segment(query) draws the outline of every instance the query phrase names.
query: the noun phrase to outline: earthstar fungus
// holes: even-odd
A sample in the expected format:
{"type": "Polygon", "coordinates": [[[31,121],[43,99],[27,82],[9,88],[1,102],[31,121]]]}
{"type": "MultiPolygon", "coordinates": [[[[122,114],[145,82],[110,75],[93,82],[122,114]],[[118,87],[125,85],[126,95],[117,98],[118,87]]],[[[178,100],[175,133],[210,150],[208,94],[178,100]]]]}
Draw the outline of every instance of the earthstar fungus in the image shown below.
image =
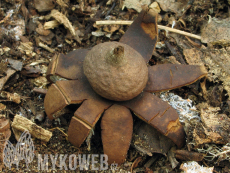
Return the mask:
{"type": "MultiPolygon", "coordinates": [[[[139,15],[120,40],[119,42],[101,43],[113,48],[101,53],[100,52],[103,48],[97,50],[105,64],[111,63],[106,72],[102,71],[95,77],[93,73],[97,73],[94,68],[91,72],[86,68],[92,68],[97,62],[91,59],[94,49],[99,48],[96,46],[90,50],[84,49],[80,49],[73,51],[66,55],[60,54],[55,56],[49,66],[47,74],[48,80],[55,83],[51,85],[46,95],[44,103],[47,116],[51,119],[57,118],[62,115],[62,110],[69,104],[81,104],[74,114],[71,120],[68,131],[68,140],[75,146],[80,147],[92,130],[101,116],[102,141],[104,153],[108,155],[108,160],[109,164],[114,162],[120,164],[125,161],[127,152],[129,148],[133,131],[133,121],[131,111],[142,120],[148,123],[173,141],[178,147],[182,147],[185,142],[185,134],[177,113],[170,105],[151,93],[152,92],[158,92],[172,89],[187,85],[192,83],[206,75],[206,71],[204,67],[198,66],[184,65],[166,64],[151,66],[146,66],[151,56],[157,40],[157,32],[156,15],[152,10],[145,8],[139,15]],[[129,90],[123,88],[119,89],[120,82],[124,79],[129,80],[133,78],[132,74],[127,73],[123,77],[122,75],[125,70],[120,74],[120,78],[113,74],[118,72],[119,66],[123,63],[131,68],[133,60],[126,60],[118,59],[126,53],[126,47],[131,50],[137,51],[138,57],[142,56],[143,60],[135,62],[145,69],[146,68],[148,72],[144,70],[142,74],[142,85],[138,88],[138,92],[128,92],[129,90]],[[59,77],[69,79],[56,81],[54,79],[59,77]],[[102,87],[98,89],[97,82],[102,82],[102,87]],[[115,80],[110,80],[112,74],[115,80]],[[107,90],[111,85],[113,90],[107,90]],[[127,79],[127,75],[132,76],[127,79]],[[104,57],[110,57],[109,60],[104,57]],[[86,64],[83,60],[86,59],[86,64]],[[84,63],[84,71],[83,68],[83,61],[84,63]],[[113,93],[118,92],[118,94],[113,93]]],[[[127,86],[127,88],[133,88],[134,84],[127,86]]],[[[103,68],[98,70],[103,70],[105,66],[103,68]]]]}
{"type": "Polygon", "coordinates": [[[110,100],[119,101],[124,101],[129,100],[135,97],[142,92],[145,87],[148,80],[148,69],[146,64],[142,56],[135,50],[131,47],[125,44],[117,42],[106,42],[97,45],[92,48],[88,53],[85,58],[83,66],[84,73],[93,89],[101,96],[110,100]]]}

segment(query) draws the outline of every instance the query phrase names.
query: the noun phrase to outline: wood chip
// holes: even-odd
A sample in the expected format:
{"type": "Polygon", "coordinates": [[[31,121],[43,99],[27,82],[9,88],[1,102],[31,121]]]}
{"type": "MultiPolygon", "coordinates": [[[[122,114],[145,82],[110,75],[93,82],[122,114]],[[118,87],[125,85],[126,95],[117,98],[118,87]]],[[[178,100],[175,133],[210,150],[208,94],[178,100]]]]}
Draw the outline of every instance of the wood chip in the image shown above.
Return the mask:
{"type": "Polygon", "coordinates": [[[32,136],[43,141],[48,142],[52,136],[52,132],[48,131],[37,125],[28,119],[22,116],[18,115],[16,115],[13,120],[12,125],[12,127],[18,130],[23,132],[27,130],[32,136]]]}
{"type": "Polygon", "coordinates": [[[6,72],[6,76],[1,78],[0,79],[0,89],[1,91],[4,85],[7,81],[16,71],[12,69],[8,68],[6,72]]]}
{"type": "Polygon", "coordinates": [[[18,48],[22,53],[26,53],[26,55],[32,55],[34,53],[33,50],[34,49],[33,44],[32,42],[20,42],[20,46],[18,48]]]}
{"type": "Polygon", "coordinates": [[[4,91],[3,90],[0,94],[0,97],[4,99],[5,100],[0,100],[0,102],[3,101],[12,101],[18,104],[21,102],[21,98],[20,95],[19,95],[16,93],[11,93],[4,91]]]}
{"type": "Polygon", "coordinates": [[[60,24],[58,21],[54,20],[46,22],[45,21],[44,28],[45,29],[54,29],[54,28],[59,26],[60,24]]]}
{"type": "Polygon", "coordinates": [[[56,52],[55,51],[55,50],[49,47],[41,42],[39,42],[38,46],[43,48],[47,50],[52,53],[56,52]]]}
{"type": "Polygon", "coordinates": [[[72,25],[68,19],[65,15],[61,13],[57,10],[56,11],[55,9],[51,11],[51,16],[60,23],[64,25],[65,27],[69,29],[70,33],[74,36],[76,35],[75,32],[75,31],[72,25]]]}

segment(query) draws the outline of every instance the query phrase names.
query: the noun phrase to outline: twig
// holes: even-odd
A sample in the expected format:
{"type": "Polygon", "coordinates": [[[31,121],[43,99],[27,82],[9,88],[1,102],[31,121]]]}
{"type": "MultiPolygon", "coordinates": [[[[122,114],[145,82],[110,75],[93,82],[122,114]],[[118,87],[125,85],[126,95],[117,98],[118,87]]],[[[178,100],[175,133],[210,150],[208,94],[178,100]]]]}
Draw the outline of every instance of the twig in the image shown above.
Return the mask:
{"type": "Polygon", "coordinates": [[[10,19],[11,15],[12,17],[13,11],[9,11],[8,13],[3,20],[0,21],[0,24],[6,22],[6,19],[7,21],[9,17],[10,19]]]}
{"type": "Polygon", "coordinates": [[[55,130],[59,130],[65,137],[69,137],[68,136],[61,128],[57,127],[53,128],[48,130],[52,132],[55,130]]]}
{"type": "Polygon", "coordinates": [[[33,92],[39,93],[40,94],[44,94],[45,95],[46,94],[48,90],[47,89],[39,88],[35,87],[33,90],[33,92]]]}
{"type": "Polygon", "coordinates": [[[52,53],[56,52],[55,51],[55,50],[40,42],[39,42],[38,46],[43,48],[47,50],[52,53]]]}
{"type": "MultiPolygon", "coordinates": [[[[168,27],[160,25],[158,25],[158,29],[161,29],[176,33],[190,37],[201,40],[201,36],[200,36],[193,34],[183,31],[176,29],[175,29],[168,27]]],[[[96,25],[116,25],[114,24],[119,25],[131,25],[133,21],[115,21],[107,20],[105,21],[96,21],[96,25]]]]}

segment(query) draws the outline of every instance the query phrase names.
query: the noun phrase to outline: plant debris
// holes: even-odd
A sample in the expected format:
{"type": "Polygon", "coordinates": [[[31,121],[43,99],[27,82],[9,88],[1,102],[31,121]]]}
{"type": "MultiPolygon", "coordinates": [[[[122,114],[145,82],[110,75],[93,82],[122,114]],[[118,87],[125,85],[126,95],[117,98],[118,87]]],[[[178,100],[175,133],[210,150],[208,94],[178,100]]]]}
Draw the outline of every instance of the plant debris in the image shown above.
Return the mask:
{"type": "Polygon", "coordinates": [[[210,18],[206,25],[202,26],[201,38],[201,42],[210,44],[215,45],[229,46],[230,44],[230,34],[229,36],[230,30],[230,18],[222,19],[221,20],[216,18],[211,18],[210,16],[210,18]]]}
{"type": "Polygon", "coordinates": [[[207,167],[200,166],[197,162],[193,161],[189,161],[191,162],[184,163],[180,166],[180,170],[181,168],[184,172],[185,170],[185,173],[213,173],[214,167],[209,167],[211,168],[207,167]]]}
{"type": "Polygon", "coordinates": [[[230,63],[229,48],[225,49],[226,48],[216,49],[203,48],[200,50],[198,50],[194,48],[192,49],[185,49],[184,52],[185,57],[188,63],[192,65],[200,65],[202,64],[208,66],[209,69],[208,74],[208,78],[210,81],[217,82],[217,84],[220,80],[223,84],[224,89],[228,92],[228,96],[230,93],[230,73],[229,69],[230,63]]]}
{"type": "MultiPolygon", "coordinates": [[[[141,96],[147,101],[155,99],[149,106],[150,113],[143,113],[148,104],[137,100],[133,103],[118,105],[130,108],[133,119],[133,132],[131,143],[124,155],[118,159],[126,162],[117,166],[112,164],[106,171],[98,170],[98,172],[131,172],[180,172],[180,166],[190,160],[199,162],[204,167],[195,167],[199,169],[210,168],[216,173],[221,172],[226,173],[230,172],[229,120],[230,114],[229,31],[229,9],[230,1],[190,0],[183,1],[173,0],[168,1],[156,0],[122,0],[80,0],[76,1],[62,0],[40,0],[26,1],[4,0],[0,4],[0,93],[4,96],[0,98],[0,114],[11,123],[19,114],[34,125],[52,132],[52,136],[46,144],[39,139],[33,138],[35,156],[29,167],[30,172],[38,172],[38,156],[46,154],[103,154],[103,147],[100,124],[104,110],[115,104],[98,101],[87,80],[83,79],[83,61],[88,51],[100,43],[118,41],[129,45],[143,56],[150,72],[162,68],[160,72],[156,73],[154,80],[148,84],[148,90],[156,89],[149,86],[164,82],[164,88],[158,88],[154,95],[145,91],[141,96]],[[154,120],[153,127],[147,124],[147,120],[141,117],[158,113],[157,109],[164,105],[171,106],[168,110],[176,115],[176,122],[180,124],[180,129],[185,132],[182,136],[186,135],[185,145],[180,149],[174,144],[181,140],[172,136],[170,140],[154,128],[168,129],[163,124],[162,118],[159,124],[154,120]],[[45,114],[44,99],[51,89],[55,91],[50,103],[61,100],[63,104],[52,108],[59,110],[52,115],[58,117],[54,121],[49,111],[45,114]],[[85,143],[80,140],[74,140],[76,136],[74,129],[77,122],[82,125],[89,122],[89,131],[81,130],[83,138],[87,138],[85,143]],[[193,69],[197,73],[188,73],[189,67],[181,71],[176,68],[182,65],[196,65],[193,69]],[[181,75],[189,75],[184,82],[185,86],[180,86],[174,82],[180,82],[177,77],[181,75]],[[206,69],[207,77],[203,78],[199,65],[206,69]],[[85,115],[92,114],[91,119],[81,122],[85,115]],[[193,84],[189,82],[191,75],[198,75],[198,79],[193,78],[193,84]],[[148,14],[140,12],[148,6],[148,14]],[[73,146],[74,143],[82,143],[80,148],[73,146]],[[161,92],[170,88],[170,92],[161,92]],[[172,85],[180,87],[173,89],[172,85]],[[69,80],[75,81],[68,84],[69,80]],[[51,84],[56,82],[55,87],[51,84]],[[163,104],[158,106],[158,102],[163,104]],[[158,15],[154,18],[150,17],[158,15]]],[[[1,137],[3,143],[8,140],[7,148],[13,150],[20,139],[22,132],[14,128],[9,128],[8,131],[15,133],[1,137]]],[[[11,163],[11,170],[1,161],[0,172],[26,172],[26,165],[24,161],[20,161],[17,165],[11,163]]],[[[119,153],[113,142],[107,150],[111,153],[119,153]]],[[[47,163],[49,170],[43,170],[49,172],[52,168],[50,158],[47,163]]],[[[57,172],[60,167],[59,157],[55,166],[57,172]]],[[[120,127],[115,124],[114,131],[120,127]]],[[[169,116],[170,121],[175,116],[169,116]]],[[[67,166],[70,160],[66,159],[67,166]]],[[[115,138],[119,140],[122,135],[115,138]]],[[[81,168],[77,167],[76,172],[81,168]]],[[[125,142],[129,143],[129,138],[125,142]]],[[[114,134],[111,128],[110,132],[114,134]]]]}
{"type": "Polygon", "coordinates": [[[27,131],[34,137],[35,137],[43,141],[48,142],[52,136],[52,134],[51,132],[44,129],[32,122],[26,118],[19,115],[16,115],[14,118],[13,123],[12,121],[12,126],[13,128],[18,130],[22,132],[27,131]]]}

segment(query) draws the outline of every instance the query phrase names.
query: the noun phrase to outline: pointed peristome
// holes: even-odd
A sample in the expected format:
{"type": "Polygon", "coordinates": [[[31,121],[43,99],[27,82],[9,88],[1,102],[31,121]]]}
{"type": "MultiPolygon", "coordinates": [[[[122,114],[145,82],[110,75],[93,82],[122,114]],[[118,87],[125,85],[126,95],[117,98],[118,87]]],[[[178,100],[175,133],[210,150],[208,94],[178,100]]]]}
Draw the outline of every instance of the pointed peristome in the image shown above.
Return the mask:
{"type": "Polygon", "coordinates": [[[150,60],[151,56],[156,44],[158,35],[157,20],[157,13],[153,12],[155,11],[146,7],[145,7],[134,21],[129,27],[128,29],[122,37],[119,42],[124,43],[128,45],[140,53],[147,63],[150,60]]]}
{"type": "Polygon", "coordinates": [[[158,92],[165,91],[177,88],[191,84],[195,82],[199,79],[207,75],[207,72],[204,66],[194,65],[190,65],[170,64],[163,64],[159,65],[151,66],[148,67],[149,77],[147,84],[144,90],[144,91],[151,92],[158,92]]]}

